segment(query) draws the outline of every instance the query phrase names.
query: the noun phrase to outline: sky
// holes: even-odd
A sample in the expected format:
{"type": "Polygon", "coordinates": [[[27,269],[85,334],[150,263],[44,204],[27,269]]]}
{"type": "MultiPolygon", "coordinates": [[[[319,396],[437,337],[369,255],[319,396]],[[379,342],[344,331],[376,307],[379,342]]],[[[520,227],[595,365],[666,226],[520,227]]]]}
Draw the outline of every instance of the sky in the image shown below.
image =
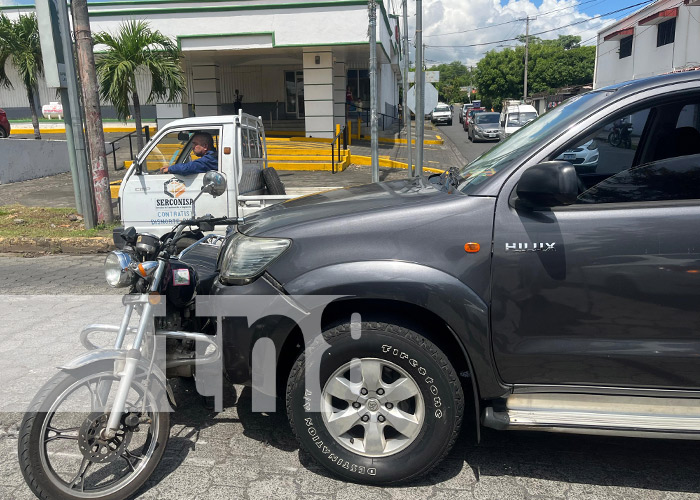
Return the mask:
{"type": "MultiPolygon", "coordinates": [[[[427,66],[458,60],[467,65],[474,65],[490,50],[501,50],[518,45],[516,38],[526,32],[526,17],[531,17],[529,32],[543,39],[556,39],[558,35],[579,35],[584,45],[596,45],[596,32],[651,3],[647,2],[625,10],[620,10],[645,1],[638,0],[423,0],[423,42],[426,46],[425,57],[427,66]]],[[[412,38],[415,31],[415,1],[409,0],[409,37],[412,38]]],[[[401,0],[385,0],[391,8],[401,9],[401,0]]]]}
{"type": "MultiPolygon", "coordinates": [[[[558,35],[579,35],[584,45],[595,45],[597,31],[619,20],[651,3],[639,4],[645,0],[422,0],[423,12],[423,41],[426,46],[425,57],[427,66],[458,60],[467,65],[474,65],[490,50],[499,50],[517,45],[518,41],[513,39],[526,33],[525,17],[530,17],[530,33],[545,39],[556,39],[558,35]]],[[[409,22],[409,38],[414,38],[416,1],[408,0],[409,22]]],[[[387,10],[391,13],[401,14],[402,0],[384,0],[387,10]]],[[[34,0],[0,0],[0,5],[32,5],[34,0]]]]}

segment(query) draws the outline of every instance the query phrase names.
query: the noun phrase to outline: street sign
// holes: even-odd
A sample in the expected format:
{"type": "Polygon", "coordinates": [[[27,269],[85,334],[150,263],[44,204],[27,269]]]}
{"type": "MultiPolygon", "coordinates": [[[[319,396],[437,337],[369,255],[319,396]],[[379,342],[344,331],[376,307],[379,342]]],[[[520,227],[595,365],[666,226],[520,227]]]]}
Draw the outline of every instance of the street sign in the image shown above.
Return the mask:
{"type": "MultiPolygon", "coordinates": [[[[423,116],[429,113],[438,105],[438,91],[431,83],[425,83],[424,107],[423,116]]],[[[419,115],[416,111],[416,87],[414,86],[407,92],[407,99],[409,108],[414,114],[419,115]]]]}
{"type": "MultiPolygon", "coordinates": [[[[424,71],[425,79],[425,83],[436,83],[440,81],[440,71],[424,71]]],[[[408,79],[409,83],[415,83],[415,72],[409,72],[408,79]]]]}

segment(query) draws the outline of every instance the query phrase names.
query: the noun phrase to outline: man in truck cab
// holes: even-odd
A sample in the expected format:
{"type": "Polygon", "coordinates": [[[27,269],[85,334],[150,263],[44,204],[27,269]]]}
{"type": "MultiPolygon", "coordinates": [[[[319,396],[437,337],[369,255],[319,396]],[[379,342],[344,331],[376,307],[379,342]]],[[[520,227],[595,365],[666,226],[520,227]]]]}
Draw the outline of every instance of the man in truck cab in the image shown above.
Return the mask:
{"type": "Polygon", "coordinates": [[[198,158],[189,162],[173,165],[160,167],[160,172],[181,175],[191,175],[199,173],[204,173],[212,170],[216,171],[218,168],[218,156],[214,144],[212,135],[207,132],[197,132],[192,139],[192,153],[198,158]]]}

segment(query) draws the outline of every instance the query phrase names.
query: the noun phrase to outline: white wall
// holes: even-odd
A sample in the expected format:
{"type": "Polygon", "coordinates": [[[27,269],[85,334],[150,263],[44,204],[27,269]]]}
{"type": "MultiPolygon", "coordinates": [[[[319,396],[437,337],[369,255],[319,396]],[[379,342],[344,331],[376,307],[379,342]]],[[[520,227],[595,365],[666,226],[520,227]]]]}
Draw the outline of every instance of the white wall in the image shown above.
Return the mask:
{"type": "Polygon", "coordinates": [[[594,88],[599,88],[616,83],[666,73],[686,67],[700,65],[700,5],[689,6],[674,0],[661,0],[610,26],[599,32],[596,59],[596,71],[594,88]],[[674,42],[660,47],[656,47],[657,41],[658,25],[638,25],[640,21],[656,13],[674,7],[679,7],[674,42]],[[623,59],[619,58],[620,40],[604,42],[604,37],[619,30],[634,28],[634,34],[632,55],[623,59]]]}
{"type": "Polygon", "coordinates": [[[68,149],[66,141],[22,139],[7,138],[0,141],[0,158],[2,158],[2,168],[0,168],[0,184],[5,184],[44,177],[70,171],[68,155],[68,149]]]}

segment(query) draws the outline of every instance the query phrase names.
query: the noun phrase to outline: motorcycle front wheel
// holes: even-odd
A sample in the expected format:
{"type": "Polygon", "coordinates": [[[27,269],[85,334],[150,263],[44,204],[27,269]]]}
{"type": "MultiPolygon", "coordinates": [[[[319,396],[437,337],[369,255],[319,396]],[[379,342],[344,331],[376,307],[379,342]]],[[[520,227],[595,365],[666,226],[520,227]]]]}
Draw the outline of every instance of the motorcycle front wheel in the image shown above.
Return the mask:
{"type": "Polygon", "coordinates": [[[118,431],[113,439],[102,439],[100,432],[106,426],[112,399],[103,395],[115,394],[118,379],[114,374],[113,361],[96,363],[74,372],[60,372],[47,382],[35,397],[23,419],[20,427],[18,449],[20,466],[26,482],[37,497],[46,500],[82,500],[86,499],[113,500],[123,499],[136,492],[154,471],[164,453],[169,434],[169,415],[161,395],[154,395],[141,376],[135,379],[130,389],[118,431]]]}
{"type": "Polygon", "coordinates": [[[608,138],[608,142],[614,147],[619,147],[621,143],[621,137],[619,133],[615,131],[614,131],[609,134],[608,138]]]}

